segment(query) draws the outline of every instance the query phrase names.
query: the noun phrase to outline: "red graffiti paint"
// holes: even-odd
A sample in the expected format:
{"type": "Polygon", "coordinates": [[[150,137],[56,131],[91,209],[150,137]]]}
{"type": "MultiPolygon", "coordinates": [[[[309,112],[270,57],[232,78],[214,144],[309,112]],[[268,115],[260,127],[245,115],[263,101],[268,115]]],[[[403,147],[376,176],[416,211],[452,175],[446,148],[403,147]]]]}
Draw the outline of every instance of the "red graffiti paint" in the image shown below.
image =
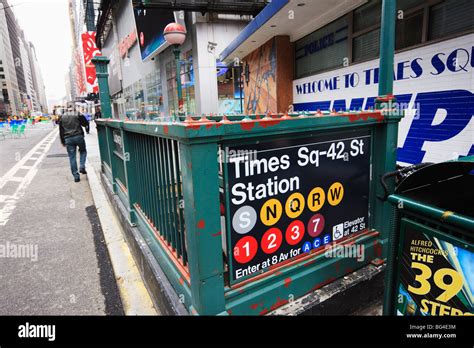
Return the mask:
{"type": "Polygon", "coordinates": [[[348,117],[350,122],[353,122],[362,120],[366,121],[370,118],[371,118],[375,119],[378,123],[384,120],[384,116],[379,112],[362,112],[360,113],[355,113],[351,114],[343,115],[342,116],[348,117]]]}
{"type": "Polygon", "coordinates": [[[201,126],[200,124],[187,124],[186,127],[187,128],[195,130],[199,130],[201,126]]]}
{"type": "Polygon", "coordinates": [[[292,281],[291,277],[289,277],[285,279],[284,282],[284,287],[287,288],[290,286],[292,281]]]}
{"type": "Polygon", "coordinates": [[[169,128],[166,124],[163,128],[165,134],[168,135],[169,131],[169,128]]]}
{"type": "Polygon", "coordinates": [[[336,272],[339,273],[340,269],[340,261],[336,261],[335,266],[336,272]]]}
{"type": "Polygon", "coordinates": [[[284,299],[280,299],[278,296],[277,301],[277,302],[270,307],[270,311],[272,311],[288,303],[288,300],[284,299]]]}
{"type": "Polygon", "coordinates": [[[200,221],[199,219],[198,226],[197,224],[198,229],[204,229],[205,227],[205,222],[202,218],[200,221]]]}
{"type": "Polygon", "coordinates": [[[334,281],[336,279],[334,278],[328,278],[328,279],[322,282],[315,285],[311,290],[312,291],[314,291],[334,281]]]}
{"type": "Polygon", "coordinates": [[[317,260],[315,259],[316,260],[312,260],[304,264],[303,263],[303,267],[306,267],[311,265],[315,263],[317,260]]]}
{"type": "Polygon", "coordinates": [[[277,125],[281,123],[281,120],[274,120],[270,119],[268,120],[264,119],[260,121],[259,125],[263,128],[271,127],[277,125]]]}
{"type": "Polygon", "coordinates": [[[251,131],[255,126],[255,122],[253,121],[245,121],[240,123],[241,128],[245,131],[251,131]]]}
{"type": "Polygon", "coordinates": [[[382,246],[379,242],[378,240],[375,240],[373,245],[374,249],[374,255],[377,257],[381,257],[382,255],[382,246]]]}

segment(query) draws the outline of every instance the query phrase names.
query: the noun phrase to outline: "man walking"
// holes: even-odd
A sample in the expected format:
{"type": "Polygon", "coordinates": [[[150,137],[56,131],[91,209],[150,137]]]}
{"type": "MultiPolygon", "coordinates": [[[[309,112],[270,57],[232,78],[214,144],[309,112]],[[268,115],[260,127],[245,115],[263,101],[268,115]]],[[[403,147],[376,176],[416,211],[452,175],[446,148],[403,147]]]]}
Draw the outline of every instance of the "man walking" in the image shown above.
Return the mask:
{"type": "Polygon", "coordinates": [[[80,177],[79,173],[86,174],[85,165],[87,155],[86,146],[84,138],[83,126],[85,128],[87,133],[89,133],[89,122],[82,114],[74,111],[74,104],[70,103],[67,111],[63,113],[59,121],[59,127],[61,142],[63,146],[66,146],[70,162],[71,171],[75,182],[80,182],[80,177]],[[78,172],[76,156],[76,148],[79,148],[80,158],[80,167],[78,172]]]}

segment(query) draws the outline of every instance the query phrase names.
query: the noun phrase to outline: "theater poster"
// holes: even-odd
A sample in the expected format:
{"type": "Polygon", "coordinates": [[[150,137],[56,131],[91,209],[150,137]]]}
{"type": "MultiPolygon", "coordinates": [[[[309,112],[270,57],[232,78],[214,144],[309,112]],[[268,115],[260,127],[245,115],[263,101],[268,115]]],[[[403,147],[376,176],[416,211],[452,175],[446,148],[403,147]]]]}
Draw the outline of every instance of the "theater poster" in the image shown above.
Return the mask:
{"type": "Polygon", "coordinates": [[[397,289],[397,315],[406,316],[453,316],[474,315],[474,251],[471,245],[458,236],[445,235],[422,225],[406,220],[402,220],[401,245],[397,273],[398,284],[397,289]]]}

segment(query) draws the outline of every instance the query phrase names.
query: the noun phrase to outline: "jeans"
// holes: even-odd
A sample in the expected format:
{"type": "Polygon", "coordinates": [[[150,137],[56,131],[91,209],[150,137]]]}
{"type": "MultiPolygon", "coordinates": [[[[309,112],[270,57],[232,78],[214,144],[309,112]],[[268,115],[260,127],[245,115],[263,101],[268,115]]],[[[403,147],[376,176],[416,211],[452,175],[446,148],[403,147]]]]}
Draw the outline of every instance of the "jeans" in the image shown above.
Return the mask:
{"type": "Polygon", "coordinates": [[[69,158],[72,175],[76,178],[80,177],[79,176],[77,165],[76,154],[76,147],[80,148],[79,149],[80,157],[80,170],[85,170],[85,165],[87,154],[85,141],[83,135],[75,135],[77,136],[72,136],[65,139],[65,143],[67,150],[69,158]]]}

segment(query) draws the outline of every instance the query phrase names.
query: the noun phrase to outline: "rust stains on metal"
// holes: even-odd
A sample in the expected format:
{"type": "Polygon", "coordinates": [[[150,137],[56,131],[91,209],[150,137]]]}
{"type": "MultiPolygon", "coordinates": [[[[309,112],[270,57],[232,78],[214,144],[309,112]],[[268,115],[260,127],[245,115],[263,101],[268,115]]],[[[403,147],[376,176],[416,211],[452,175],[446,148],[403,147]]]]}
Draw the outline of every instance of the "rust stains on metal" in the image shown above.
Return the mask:
{"type": "Polygon", "coordinates": [[[168,135],[169,131],[169,129],[168,125],[164,125],[163,129],[164,133],[164,134],[168,135]]]}
{"type": "Polygon", "coordinates": [[[287,288],[291,285],[292,281],[291,277],[289,277],[285,279],[284,282],[284,287],[287,288]]]}
{"type": "Polygon", "coordinates": [[[212,234],[212,237],[216,237],[221,235],[223,233],[220,231],[214,234],[212,234]]]}

